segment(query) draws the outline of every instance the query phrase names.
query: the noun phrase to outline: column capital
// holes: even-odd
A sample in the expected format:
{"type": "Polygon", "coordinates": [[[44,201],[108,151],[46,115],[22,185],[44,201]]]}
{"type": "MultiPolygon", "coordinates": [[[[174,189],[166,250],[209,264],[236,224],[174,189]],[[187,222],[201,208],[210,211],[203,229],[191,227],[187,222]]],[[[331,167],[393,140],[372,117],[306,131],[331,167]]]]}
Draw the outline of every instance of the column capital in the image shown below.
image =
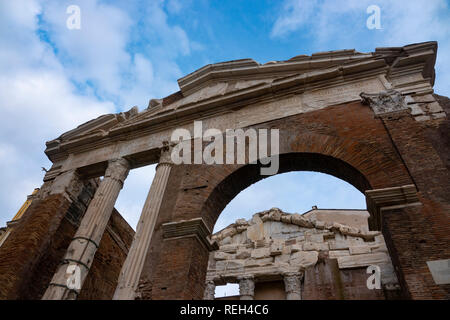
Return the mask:
{"type": "Polygon", "coordinates": [[[255,284],[253,276],[242,276],[237,278],[239,282],[239,290],[241,298],[241,300],[243,296],[246,297],[253,297],[254,295],[255,284]]]}
{"type": "Polygon", "coordinates": [[[171,155],[173,148],[174,144],[173,143],[169,143],[169,141],[163,141],[163,144],[161,148],[160,149],[160,157],[158,165],[159,164],[167,164],[172,165],[173,163],[172,158],[171,160],[171,155]]]}
{"type": "Polygon", "coordinates": [[[178,238],[185,237],[190,237],[194,236],[210,251],[217,250],[218,248],[217,242],[211,240],[210,238],[211,232],[206,225],[202,218],[193,218],[195,219],[176,221],[178,222],[169,222],[162,225],[164,239],[178,238]]]}
{"type": "Polygon", "coordinates": [[[377,116],[400,111],[407,110],[408,108],[407,104],[403,95],[398,91],[391,89],[390,90],[384,91],[378,93],[372,94],[362,92],[360,95],[363,104],[369,105],[377,116]]]}
{"type": "Polygon", "coordinates": [[[298,272],[294,273],[284,273],[283,278],[285,286],[285,290],[287,294],[288,295],[292,294],[296,294],[300,297],[301,289],[301,282],[303,278],[303,273],[301,272],[298,272]]]}
{"type": "Polygon", "coordinates": [[[126,159],[122,158],[118,158],[116,159],[112,159],[108,161],[108,166],[105,172],[104,178],[105,176],[105,178],[109,177],[116,180],[120,181],[123,185],[123,183],[127,176],[129,172],[130,166],[129,162],[126,159]]]}

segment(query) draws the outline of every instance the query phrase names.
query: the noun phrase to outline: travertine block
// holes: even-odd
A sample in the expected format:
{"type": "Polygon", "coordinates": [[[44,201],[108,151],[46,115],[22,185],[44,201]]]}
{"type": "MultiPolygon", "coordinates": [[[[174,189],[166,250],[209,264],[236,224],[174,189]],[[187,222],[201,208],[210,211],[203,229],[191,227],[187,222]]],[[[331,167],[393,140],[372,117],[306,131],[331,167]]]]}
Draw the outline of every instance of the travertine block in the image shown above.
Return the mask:
{"type": "Polygon", "coordinates": [[[245,265],[245,261],[243,260],[227,260],[226,263],[226,270],[233,270],[243,268],[245,265]]]}
{"type": "Polygon", "coordinates": [[[251,254],[251,257],[255,259],[266,258],[266,257],[270,257],[270,248],[264,247],[262,248],[258,248],[253,250],[251,254]]]}
{"type": "Polygon", "coordinates": [[[275,263],[289,263],[289,261],[291,257],[291,255],[289,254],[284,254],[276,256],[275,257],[274,259],[275,263]]]}
{"type": "Polygon", "coordinates": [[[313,224],[311,222],[300,215],[298,214],[293,214],[291,220],[293,224],[303,227],[307,227],[309,228],[313,227],[313,224]]]}
{"type": "Polygon", "coordinates": [[[275,208],[272,208],[269,213],[269,218],[272,220],[276,221],[280,221],[282,213],[279,209],[275,208]]]}
{"type": "Polygon", "coordinates": [[[318,234],[314,234],[307,237],[307,239],[311,242],[317,242],[321,243],[324,242],[324,238],[322,233],[318,234]]]}
{"type": "Polygon", "coordinates": [[[338,257],[338,264],[340,269],[350,268],[363,267],[368,266],[374,264],[376,265],[386,263],[390,260],[386,253],[379,252],[381,253],[357,254],[359,255],[342,256],[338,257]]]}
{"type": "Polygon", "coordinates": [[[427,107],[428,111],[432,113],[444,112],[443,111],[443,110],[441,106],[436,102],[434,102],[427,105],[427,107]]]}
{"type": "Polygon", "coordinates": [[[283,246],[282,243],[277,242],[273,242],[270,248],[270,255],[272,256],[281,255],[283,250],[283,246]]]}
{"type": "Polygon", "coordinates": [[[236,258],[239,259],[246,259],[250,257],[251,255],[251,251],[247,249],[239,249],[236,254],[236,258]]]}
{"type": "Polygon", "coordinates": [[[257,259],[249,259],[245,260],[245,267],[259,267],[269,265],[273,263],[274,261],[275,260],[271,257],[267,258],[257,259]]]}
{"type": "Polygon", "coordinates": [[[364,246],[350,246],[349,249],[350,254],[354,255],[359,254],[370,253],[371,251],[371,250],[370,246],[366,245],[364,246]]]}
{"type": "Polygon", "coordinates": [[[237,249],[239,245],[235,244],[225,244],[227,245],[222,245],[218,248],[222,251],[228,253],[236,253],[237,249]]]}
{"type": "Polygon", "coordinates": [[[218,252],[215,252],[214,257],[215,260],[222,260],[233,259],[234,257],[234,255],[220,251],[216,251],[218,252]]]}
{"type": "Polygon", "coordinates": [[[289,223],[290,225],[291,221],[291,215],[282,215],[281,217],[281,221],[284,223],[289,223]]]}
{"type": "Polygon", "coordinates": [[[291,258],[289,262],[291,266],[292,265],[299,266],[305,268],[313,265],[317,262],[318,258],[318,252],[316,251],[301,251],[295,253],[291,255],[291,258]]]}
{"type": "Polygon", "coordinates": [[[328,242],[330,251],[331,250],[336,250],[349,249],[349,247],[348,242],[344,240],[340,240],[336,239],[337,240],[331,240],[328,242]]]}
{"type": "Polygon", "coordinates": [[[346,256],[350,255],[350,254],[349,250],[330,250],[329,253],[329,258],[334,259],[341,256],[346,256]]]}
{"type": "Polygon", "coordinates": [[[312,251],[310,250],[319,251],[325,251],[329,249],[328,243],[324,243],[310,242],[306,241],[308,242],[304,242],[303,246],[303,250],[306,251],[312,251]]]}

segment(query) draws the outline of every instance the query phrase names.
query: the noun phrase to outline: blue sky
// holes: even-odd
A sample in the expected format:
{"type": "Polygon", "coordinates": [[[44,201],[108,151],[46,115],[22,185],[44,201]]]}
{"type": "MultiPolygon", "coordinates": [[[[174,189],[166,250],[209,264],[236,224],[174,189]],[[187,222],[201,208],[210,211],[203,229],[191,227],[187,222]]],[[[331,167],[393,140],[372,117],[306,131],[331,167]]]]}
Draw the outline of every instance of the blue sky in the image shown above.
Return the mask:
{"type": "MultiPolygon", "coordinates": [[[[269,0],[225,1],[187,0],[119,1],[81,0],[59,1],[19,0],[0,0],[0,167],[0,227],[10,220],[32,189],[41,185],[43,174],[41,167],[49,168],[51,164],[44,154],[45,142],[78,125],[102,114],[127,110],[136,105],[143,111],[151,98],[160,98],[178,90],[177,79],[209,63],[245,58],[252,58],[261,63],[273,60],[284,60],[296,55],[332,50],[354,48],[365,53],[383,46],[400,46],[410,43],[432,40],[439,41],[435,92],[450,96],[450,43],[450,15],[449,2],[442,0],[382,1],[366,0],[326,1],[269,0]],[[81,12],[81,30],[69,30],[66,26],[67,15],[66,10],[69,5],[79,5],[81,12]],[[366,28],[367,7],[374,4],[381,8],[381,30],[366,28]]],[[[365,207],[363,196],[350,185],[333,177],[322,174],[300,172],[280,175],[263,180],[242,192],[227,207],[217,223],[217,228],[225,226],[241,216],[248,218],[255,212],[277,206],[289,212],[304,212],[312,206],[358,208],[365,207]]],[[[132,171],[119,198],[116,206],[134,228],[154,174],[154,165],[132,171]]]]}

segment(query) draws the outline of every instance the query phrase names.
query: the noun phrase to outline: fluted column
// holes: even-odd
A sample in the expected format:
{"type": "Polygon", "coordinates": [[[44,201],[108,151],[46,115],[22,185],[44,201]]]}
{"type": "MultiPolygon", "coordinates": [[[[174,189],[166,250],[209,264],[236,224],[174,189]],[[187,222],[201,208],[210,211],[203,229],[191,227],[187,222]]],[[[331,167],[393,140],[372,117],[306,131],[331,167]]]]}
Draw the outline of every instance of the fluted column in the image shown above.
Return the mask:
{"type": "Polygon", "coordinates": [[[135,297],[135,293],[144,264],[147,252],[149,248],[154,229],[172,166],[169,147],[162,151],[160,161],[156,168],[155,175],[142,211],[135,235],[127,257],[121,270],[117,287],[113,299],[116,300],[133,300],[135,297]]]}
{"type": "Polygon", "coordinates": [[[67,300],[76,299],[91,266],[97,249],[113,210],[117,198],[129,171],[129,164],[127,160],[123,159],[116,159],[109,161],[104,177],[99,186],[94,196],[66,253],[42,299],[51,300],[67,300]]]}
{"type": "Polygon", "coordinates": [[[215,298],[215,289],[216,287],[214,281],[207,281],[206,284],[206,286],[204,294],[204,300],[214,300],[215,298]]]}
{"type": "Polygon", "coordinates": [[[286,300],[301,300],[301,281],[303,277],[303,273],[287,273],[289,274],[285,274],[283,280],[284,280],[286,296],[286,300]]]}
{"type": "Polygon", "coordinates": [[[251,277],[244,277],[237,279],[239,280],[239,284],[240,300],[253,300],[254,298],[254,287],[255,289],[254,279],[251,277]]]}

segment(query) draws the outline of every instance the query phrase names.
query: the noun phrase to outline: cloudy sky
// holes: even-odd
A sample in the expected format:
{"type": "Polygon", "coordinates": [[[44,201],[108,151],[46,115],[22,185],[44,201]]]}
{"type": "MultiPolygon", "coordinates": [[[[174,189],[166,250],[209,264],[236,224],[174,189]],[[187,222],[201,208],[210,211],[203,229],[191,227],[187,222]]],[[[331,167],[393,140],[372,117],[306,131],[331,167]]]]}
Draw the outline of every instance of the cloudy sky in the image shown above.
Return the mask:
{"type": "MultiPolygon", "coordinates": [[[[262,63],[273,60],[284,60],[296,55],[332,50],[354,48],[362,52],[372,52],[375,47],[396,46],[436,39],[439,43],[435,91],[440,94],[450,95],[450,20],[449,2],[444,0],[402,1],[347,0],[343,1],[257,0],[235,1],[178,0],[126,1],[72,0],[68,1],[0,0],[0,227],[10,220],[32,190],[41,185],[43,174],[41,167],[49,168],[51,164],[44,154],[45,142],[76,126],[101,114],[124,111],[136,106],[143,111],[151,98],[160,98],[178,90],[176,79],[207,64],[234,59],[251,58],[262,63]],[[381,29],[367,29],[368,7],[375,4],[381,8],[381,29]],[[66,22],[70,15],[66,10],[71,4],[80,7],[81,21],[80,29],[69,29],[66,22]]],[[[365,208],[363,195],[346,183],[328,175],[305,172],[298,172],[275,176],[264,180],[241,192],[226,208],[215,227],[217,231],[241,216],[249,218],[253,213],[273,207],[279,207],[288,212],[303,212],[315,205],[324,208],[365,208]]],[[[154,174],[154,166],[131,171],[116,206],[134,228],[154,174]]]]}

